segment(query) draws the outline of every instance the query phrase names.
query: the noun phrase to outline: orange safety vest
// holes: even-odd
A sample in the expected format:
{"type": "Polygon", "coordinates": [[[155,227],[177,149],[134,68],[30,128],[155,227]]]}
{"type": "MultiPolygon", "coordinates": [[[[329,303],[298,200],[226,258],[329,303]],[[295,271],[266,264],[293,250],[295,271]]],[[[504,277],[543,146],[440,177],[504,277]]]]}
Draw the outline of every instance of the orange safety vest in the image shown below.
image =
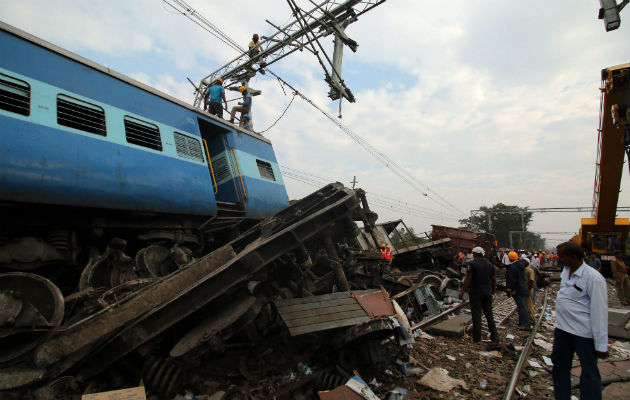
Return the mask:
{"type": "Polygon", "coordinates": [[[381,250],[380,248],[381,255],[381,259],[385,260],[386,258],[387,260],[387,250],[383,248],[381,250]]]}
{"type": "Polygon", "coordinates": [[[388,260],[392,260],[392,254],[391,249],[387,249],[386,252],[385,259],[388,260]]]}

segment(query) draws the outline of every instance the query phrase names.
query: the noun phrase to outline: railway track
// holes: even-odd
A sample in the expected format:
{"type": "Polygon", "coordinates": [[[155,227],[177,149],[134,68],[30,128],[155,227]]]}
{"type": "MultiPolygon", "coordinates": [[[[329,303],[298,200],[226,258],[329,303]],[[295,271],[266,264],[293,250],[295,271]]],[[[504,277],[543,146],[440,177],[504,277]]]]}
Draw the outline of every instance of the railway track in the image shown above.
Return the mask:
{"type": "Polygon", "coordinates": [[[506,390],[503,400],[511,400],[520,376],[532,346],[534,339],[542,321],[547,303],[550,290],[545,290],[545,296],[543,302],[541,311],[537,321],[530,333],[514,369],[506,390]]]}

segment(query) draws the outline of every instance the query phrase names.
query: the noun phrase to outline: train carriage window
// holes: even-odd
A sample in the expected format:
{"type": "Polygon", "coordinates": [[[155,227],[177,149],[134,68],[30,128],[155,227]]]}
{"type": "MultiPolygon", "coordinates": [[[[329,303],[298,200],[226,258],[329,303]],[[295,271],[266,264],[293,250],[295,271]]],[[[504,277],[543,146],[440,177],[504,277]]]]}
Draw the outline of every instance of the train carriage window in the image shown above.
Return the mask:
{"type": "Polygon", "coordinates": [[[149,148],[158,151],[162,151],[162,143],[159,128],[155,125],[129,116],[125,116],[124,119],[125,130],[127,142],[133,144],[149,148]]]}
{"type": "Polygon", "coordinates": [[[61,94],[57,95],[57,124],[87,132],[96,134],[106,136],[105,112],[103,108],[84,101],[61,94]]]}
{"type": "Polygon", "coordinates": [[[267,179],[274,181],[275,181],[275,177],[271,164],[257,159],[256,161],[261,177],[267,179]]]}
{"type": "Polygon", "coordinates": [[[174,138],[176,147],[176,151],[179,156],[190,159],[197,160],[203,162],[204,160],[202,154],[201,146],[199,140],[179,133],[175,131],[174,138]]]}
{"type": "Polygon", "coordinates": [[[30,116],[30,85],[26,82],[9,76],[4,74],[0,73],[0,109],[26,116],[30,116]]]}

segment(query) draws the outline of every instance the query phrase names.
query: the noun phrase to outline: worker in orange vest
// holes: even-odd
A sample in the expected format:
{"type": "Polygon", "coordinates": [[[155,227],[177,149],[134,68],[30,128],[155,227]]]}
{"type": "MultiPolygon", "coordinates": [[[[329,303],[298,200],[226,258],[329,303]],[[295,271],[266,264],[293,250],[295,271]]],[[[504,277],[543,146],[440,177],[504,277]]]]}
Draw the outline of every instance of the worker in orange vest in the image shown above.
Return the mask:
{"type": "Polygon", "coordinates": [[[393,260],[392,259],[392,253],[389,245],[387,245],[386,248],[385,259],[389,261],[393,260]]]}
{"type": "Polygon", "coordinates": [[[385,244],[381,244],[380,252],[381,254],[381,258],[382,260],[386,260],[387,251],[386,246],[385,244]]]}

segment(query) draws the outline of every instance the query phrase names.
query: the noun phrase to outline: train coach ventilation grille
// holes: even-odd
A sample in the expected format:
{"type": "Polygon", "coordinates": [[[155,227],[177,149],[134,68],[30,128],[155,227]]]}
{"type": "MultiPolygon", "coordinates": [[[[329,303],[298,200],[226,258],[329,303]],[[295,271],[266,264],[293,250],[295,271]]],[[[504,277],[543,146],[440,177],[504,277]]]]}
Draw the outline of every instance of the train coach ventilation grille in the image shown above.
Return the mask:
{"type": "Polygon", "coordinates": [[[231,176],[229,168],[225,154],[222,154],[213,159],[213,164],[216,180],[217,184],[218,183],[230,177],[231,176]]]}
{"type": "Polygon", "coordinates": [[[106,136],[106,129],[104,109],[96,105],[65,95],[59,94],[57,97],[57,122],[58,124],[79,130],[104,136],[106,136]]]}
{"type": "Polygon", "coordinates": [[[204,161],[203,157],[200,143],[197,139],[189,137],[185,135],[175,132],[174,137],[176,147],[176,151],[179,156],[184,158],[196,160],[203,162],[204,161]]]}
{"type": "Polygon", "coordinates": [[[0,109],[15,113],[22,115],[29,116],[30,112],[30,87],[27,82],[13,78],[4,74],[0,73],[0,109]]]}
{"type": "Polygon", "coordinates": [[[143,121],[139,119],[128,116],[124,116],[124,123],[127,143],[133,144],[159,151],[162,151],[162,143],[159,128],[155,125],[151,123],[143,121]]]}

